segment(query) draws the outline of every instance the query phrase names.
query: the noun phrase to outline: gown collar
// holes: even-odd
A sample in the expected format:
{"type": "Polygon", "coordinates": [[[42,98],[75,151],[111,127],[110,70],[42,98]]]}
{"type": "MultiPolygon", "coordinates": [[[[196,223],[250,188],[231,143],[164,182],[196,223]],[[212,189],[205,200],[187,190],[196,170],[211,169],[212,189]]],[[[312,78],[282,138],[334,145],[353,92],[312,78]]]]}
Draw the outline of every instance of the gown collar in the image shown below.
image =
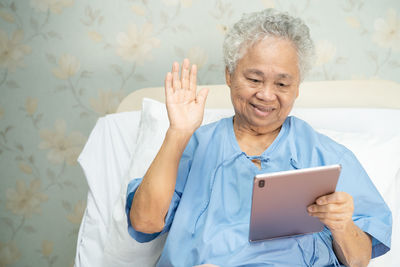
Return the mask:
{"type": "Polygon", "coordinates": [[[250,156],[241,150],[237,140],[235,134],[233,126],[233,116],[227,119],[227,120],[228,137],[232,146],[234,150],[234,152],[240,152],[244,154],[247,158],[252,159],[260,159],[262,160],[269,159],[272,154],[274,151],[279,145],[281,143],[280,140],[284,140],[288,133],[290,126],[290,119],[288,116],[283,123],[279,133],[272,143],[271,144],[261,155],[257,156],[250,156]]]}

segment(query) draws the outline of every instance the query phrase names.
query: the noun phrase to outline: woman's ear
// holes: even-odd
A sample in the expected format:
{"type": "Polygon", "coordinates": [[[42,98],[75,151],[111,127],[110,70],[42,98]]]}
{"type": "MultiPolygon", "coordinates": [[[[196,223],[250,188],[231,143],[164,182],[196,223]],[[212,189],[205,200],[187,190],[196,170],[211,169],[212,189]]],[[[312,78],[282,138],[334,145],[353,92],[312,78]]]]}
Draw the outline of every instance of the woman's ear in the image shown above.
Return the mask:
{"type": "Polygon", "coordinates": [[[225,68],[225,73],[226,83],[230,88],[231,86],[231,75],[228,69],[228,67],[225,68]]]}

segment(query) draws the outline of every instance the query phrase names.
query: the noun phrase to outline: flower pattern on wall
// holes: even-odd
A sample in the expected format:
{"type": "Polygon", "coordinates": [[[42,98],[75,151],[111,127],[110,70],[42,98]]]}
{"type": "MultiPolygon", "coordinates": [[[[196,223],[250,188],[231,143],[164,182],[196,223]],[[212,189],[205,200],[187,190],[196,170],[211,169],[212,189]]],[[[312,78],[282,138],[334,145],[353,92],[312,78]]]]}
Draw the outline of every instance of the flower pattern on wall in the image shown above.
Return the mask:
{"type": "Polygon", "coordinates": [[[195,47],[190,48],[187,54],[187,58],[190,60],[191,64],[196,64],[199,70],[200,69],[207,63],[208,57],[205,50],[200,47],[197,46],[195,47]]]}
{"type": "Polygon", "coordinates": [[[388,9],[386,18],[382,18],[376,19],[374,23],[374,27],[375,31],[373,35],[373,41],[382,47],[387,48],[391,48],[397,51],[400,51],[400,18],[397,13],[395,9],[388,9]]]}
{"type": "Polygon", "coordinates": [[[4,243],[0,242],[0,265],[1,267],[10,265],[14,263],[19,260],[21,256],[21,252],[20,251],[16,245],[15,241],[12,241],[8,243],[4,243]]]}
{"type": "Polygon", "coordinates": [[[326,40],[321,40],[323,41],[318,41],[315,46],[316,48],[316,60],[315,65],[318,66],[322,66],[326,64],[332,60],[335,57],[336,53],[336,47],[330,42],[326,40]]]}
{"type": "Polygon", "coordinates": [[[99,43],[103,40],[103,38],[101,34],[95,31],[89,31],[88,34],[89,38],[93,41],[99,43]]]}
{"type": "Polygon", "coordinates": [[[31,116],[36,112],[38,104],[38,100],[39,99],[35,98],[28,97],[26,100],[25,104],[25,108],[28,115],[31,116]]]}
{"type": "Polygon", "coordinates": [[[73,212],[67,215],[67,218],[69,222],[79,225],[83,216],[86,207],[86,203],[83,201],[79,201],[75,204],[73,212]]]}
{"type": "Polygon", "coordinates": [[[119,104],[122,100],[125,95],[120,91],[118,92],[114,92],[110,90],[103,90],[99,89],[97,98],[94,98],[90,99],[90,104],[94,111],[100,115],[103,116],[107,114],[114,113],[115,113],[117,109],[119,104]]]}
{"type": "Polygon", "coordinates": [[[175,6],[179,4],[182,4],[182,6],[188,8],[186,7],[191,7],[192,4],[192,0],[162,0],[163,4],[164,4],[168,6],[175,6]]]}
{"type": "Polygon", "coordinates": [[[29,218],[36,213],[40,214],[42,212],[41,207],[41,203],[48,200],[48,196],[40,192],[41,180],[37,179],[33,179],[30,183],[29,187],[27,187],[25,181],[21,180],[17,180],[16,185],[16,189],[7,189],[7,199],[6,208],[16,215],[21,215],[27,218],[29,218]]]}
{"type": "Polygon", "coordinates": [[[47,240],[43,240],[42,243],[42,247],[41,251],[44,257],[48,258],[52,253],[54,248],[54,243],[51,241],[47,240]]]}
{"type": "Polygon", "coordinates": [[[76,161],[98,117],[113,113],[124,96],[139,88],[160,86],[173,61],[181,61],[186,57],[198,66],[198,84],[216,84],[224,82],[224,69],[221,46],[224,35],[243,12],[250,12],[272,7],[302,17],[310,27],[317,51],[316,64],[309,78],[313,80],[329,79],[374,78],[390,79],[400,83],[400,17],[398,0],[390,0],[383,2],[346,0],[329,3],[329,12],[326,1],[295,0],[275,0],[236,1],[222,0],[201,1],[189,0],[120,0],[117,5],[111,1],[37,0],[21,1],[7,0],[0,2],[0,129],[0,163],[1,175],[0,198],[0,266],[71,266],[75,256],[76,239],[86,204],[87,186],[83,173],[76,161]],[[57,231],[47,226],[50,222],[57,225],[57,231]],[[336,14],[328,17],[327,12],[336,14]]]}
{"type": "Polygon", "coordinates": [[[21,67],[25,66],[23,62],[24,56],[31,53],[31,48],[27,45],[23,44],[22,41],[24,38],[24,34],[23,30],[19,29],[14,31],[10,38],[8,36],[6,32],[0,29],[0,67],[8,69],[10,71],[14,72],[17,67],[21,67]]]}
{"type": "Polygon", "coordinates": [[[118,33],[117,40],[118,45],[117,50],[117,54],[124,60],[131,62],[136,62],[143,63],[143,61],[150,58],[150,54],[153,48],[159,46],[160,42],[157,38],[153,37],[153,25],[148,23],[139,28],[136,24],[129,25],[127,33],[124,32],[118,33]]]}
{"type": "Polygon", "coordinates": [[[74,4],[74,0],[31,0],[30,2],[32,7],[41,12],[47,12],[49,9],[52,13],[59,14],[60,14],[64,8],[72,6],[74,4]]]}
{"type": "Polygon", "coordinates": [[[67,54],[63,54],[60,58],[58,62],[58,66],[52,71],[55,76],[60,79],[65,80],[75,75],[79,69],[80,68],[80,64],[79,60],[75,57],[71,55],[67,54]]]}
{"type": "Polygon", "coordinates": [[[54,126],[54,130],[46,129],[42,129],[40,132],[40,137],[42,138],[42,142],[39,144],[39,148],[49,150],[47,155],[47,159],[52,163],[59,164],[65,162],[70,165],[76,164],[76,160],[80,153],[86,140],[82,134],[78,132],[72,132],[68,135],[66,135],[66,122],[63,120],[56,120],[54,126]]]}

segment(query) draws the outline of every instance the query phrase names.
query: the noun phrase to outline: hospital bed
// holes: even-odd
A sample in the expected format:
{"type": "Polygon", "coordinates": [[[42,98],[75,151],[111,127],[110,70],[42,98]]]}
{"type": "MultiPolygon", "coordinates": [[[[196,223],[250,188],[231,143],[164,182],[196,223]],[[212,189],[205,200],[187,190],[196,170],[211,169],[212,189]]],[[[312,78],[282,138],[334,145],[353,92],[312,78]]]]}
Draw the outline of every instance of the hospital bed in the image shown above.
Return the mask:
{"type": "MultiPolygon", "coordinates": [[[[80,228],[77,243],[75,266],[154,266],[161,252],[166,235],[148,243],[139,244],[129,236],[124,208],[127,182],[132,178],[142,176],[148,167],[159,148],[168,125],[168,120],[164,103],[164,88],[159,87],[141,89],[133,92],[120,103],[117,113],[99,118],[78,160],[85,174],[89,186],[87,204],[80,228]]],[[[304,119],[316,129],[343,144],[352,150],[361,162],[392,211],[393,219],[392,248],[387,254],[372,260],[369,266],[400,266],[400,84],[391,81],[377,80],[361,80],[359,81],[329,81],[305,82],[301,85],[299,97],[291,114],[304,119]]],[[[229,93],[229,88],[225,85],[200,86],[210,88],[203,123],[208,123],[233,114],[229,93]]]]}

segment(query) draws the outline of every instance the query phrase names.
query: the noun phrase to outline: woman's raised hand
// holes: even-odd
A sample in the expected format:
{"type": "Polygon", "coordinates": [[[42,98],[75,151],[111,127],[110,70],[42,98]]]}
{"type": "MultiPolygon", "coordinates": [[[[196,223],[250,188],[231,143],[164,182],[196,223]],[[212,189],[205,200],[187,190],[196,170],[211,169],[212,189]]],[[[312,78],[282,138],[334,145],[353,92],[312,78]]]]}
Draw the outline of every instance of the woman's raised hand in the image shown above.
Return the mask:
{"type": "Polygon", "coordinates": [[[182,65],[181,77],[179,77],[179,63],[173,62],[172,73],[166,74],[165,83],[166,104],[170,125],[160,149],[147,171],[134,196],[130,213],[131,225],[138,231],[146,233],[153,233],[160,232],[163,228],[165,224],[165,219],[174,193],[178,171],[179,163],[183,152],[193,133],[201,124],[203,118],[204,108],[208,90],[204,88],[196,95],[196,75],[197,70],[195,65],[189,70],[189,60],[185,59],[182,65]]]}
{"type": "Polygon", "coordinates": [[[186,132],[191,134],[201,125],[203,118],[205,104],[208,93],[208,89],[204,88],[197,93],[196,88],[197,87],[196,83],[197,69],[196,65],[192,65],[190,69],[190,63],[188,59],[184,59],[182,66],[181,74],[179,77],[179,64],[174,61],[172,68],[172,73],[168,72],[165,79],[165,86],[166,104],[170,125],[170,129],[186,132]]]}

